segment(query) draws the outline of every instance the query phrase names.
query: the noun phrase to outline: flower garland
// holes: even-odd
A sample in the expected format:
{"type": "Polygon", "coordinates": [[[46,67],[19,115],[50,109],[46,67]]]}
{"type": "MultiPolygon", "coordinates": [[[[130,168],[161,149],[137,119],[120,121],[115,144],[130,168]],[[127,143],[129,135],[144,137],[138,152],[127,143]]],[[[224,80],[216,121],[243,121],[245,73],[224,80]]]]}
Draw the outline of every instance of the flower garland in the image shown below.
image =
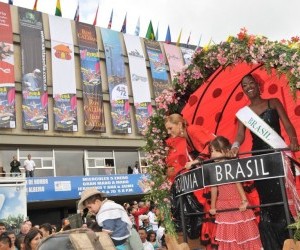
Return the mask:
{"type": "Polygon", "coordinates": [[[170,193],[171,183],[167,181],[166,174],[166,165],[165,160],[168,150],[165,141],[167,134],[164,124],[164,120],[167,115],[174,113],[179,113],[192,93],[207,80],[212,73],[221,66],[225,67],[234,65],[244,61],[250,64],[254,64],[258,63],[263,64],[268,73],[272,68],[276,68],[277,74],[285,74],[289,81],[289,86],[293,94],[300,90],[300,37],[292,37],[291,40],[273,41],[269,41],[265,36],[256,36],[247,34],[247,30],[243,27],[237,37],[229,36],[226,42],[222,42],[218,44],[209,45],[203,48],[198,48],[193,56],[192,63],[177,74],[172,84],[172,88],[164,90],[160,96],[156,98],[157,110],[148,120],[147,125],[147,129],[144,133],[146,141],[146,145],[144,149],[147,154],[147,160],[149,167],[150,176],[149,185],[152,191],[147,194],[146,198],[156,203],[163,218],[164,227],[169,234],[176,234],[170,211],[171,204],[170,199],[170,193]]]}

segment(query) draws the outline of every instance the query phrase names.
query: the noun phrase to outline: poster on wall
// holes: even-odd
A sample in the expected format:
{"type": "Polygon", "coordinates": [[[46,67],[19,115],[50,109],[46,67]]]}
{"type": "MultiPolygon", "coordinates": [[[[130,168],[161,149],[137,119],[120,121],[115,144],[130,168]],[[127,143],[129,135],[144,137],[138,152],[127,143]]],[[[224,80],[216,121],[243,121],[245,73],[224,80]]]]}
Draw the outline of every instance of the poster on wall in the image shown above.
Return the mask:
{"type": "Polygon", "coordinates": [[[0,187],[0,218],[1,222],[7,223],[9,225],[18,225],[24,221],[27,215],[27,201],[26,188],[26,184],[14,184],[16,185],[2,183],[0,187]]]}
{"type": "Polygon", "coordinates": [[[42,13],[23,8],[18,8],[19,14],[20,37],[21,43],[22,69],[22,117],[23,129],[48,130],[48,104],[47,81],[46,60],[45,41],[43,28],[42,13]]]}
{"type": "Polygon", "coordinates": [[[77,118],[77,109],[76,86],[75,68],[74,51],[74,45],[71,24],[70,20],[55,16],[49,15],[49,22],[51,41],[52,76],[53,81],[54,115],[54,129],[61,131],[78,131],[77,118]]]}
{"type": "Polygon", "coordinates": [[[182,53],[179,47],[175,45],[171,44],[164,43],[164,48],[169,67],[170,72],[171,80],[173,80],[177,73],[181,71],[184,64],[182,53]]]}
{"type": "Polygon", "coordinates": [[[184,61],[185,66],[186,65],[190,65],[192,61],[194,53],[195,53],[195,50],[188,48],[180,47],[184,61]]]}
{"type": "Polygon", "coordinates": [[[127,80],[126,81],[125,70],[124,58],[122,55],[122,49],[120,39],[120,32],[114,31],[109,29],[101,28],[101,33],[105,51],[106,65],[111,107],[111,112],[113,131],[115,133],[123,134],[127,134],[132,133],[132,129],[131,120],[127,80]]]}
{"type": "Polygon", "coordinates": [[[169,82],[168,80],[168,76],[165,63],[165,59],[163,54],[161,50],[159,42],[145,39],[144,41],[145,43],[147,55],[148,55],[150,63],[151,72],[153,80],[154,95],[157,97],[161,94],[164,89],[167,89],[171,87],[169,82]]]}
{"type": "Polygon", "coordinates": [[[83,93],[83,101],[84,123],[85,131],[91,131],[104,132],[106,131],[104,115],[103,97],[102,88],[100,66],[100,61],[97,43],[97,39],[96,34],[95,27],[91,25],[78,22],[76,24],[76,29],[79,47],[80,55],[81,73],[81,77],[83,93]]]}
{"type": "Polygon", "coordinates": [[[14,59],[13,36],[11,19],[10,6],[7,4],[0,2],[0,59],[0,128],[16,128],[15,103],[15,89],[14,66],[14,59]]]}
{"type": "Polygon", "coordinates": [[[152,114],[151,96],[149,86],[149,81],[147,71],[145,58],[141,43],[140,37],[128,34],[124,34],[124,39],[126,46],[129,62],[130,73],[132,86],[133,95],[135,111],[135,116],[137,125],[138,133],[141,134],[146,127],[147,118],[151,116],[152,114]]]}

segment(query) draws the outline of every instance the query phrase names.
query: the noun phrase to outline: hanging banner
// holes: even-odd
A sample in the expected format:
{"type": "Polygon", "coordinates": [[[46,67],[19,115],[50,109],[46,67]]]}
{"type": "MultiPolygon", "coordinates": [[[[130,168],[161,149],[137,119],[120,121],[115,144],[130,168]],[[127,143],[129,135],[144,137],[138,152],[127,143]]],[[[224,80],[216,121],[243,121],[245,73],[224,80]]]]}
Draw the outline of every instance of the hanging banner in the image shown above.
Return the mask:
{"type": "Polygon", "coordinates": [[[182,68],[184,65],[183,56],[182,58],[182,53],[179,47],[175,45],[164,43],[164,48],[167,60],[169,65],[169,69],[171,77],[172,82],[174,78],[178,72],[181,72],[182,68]]]}
{"type": "Polygon", "coordinates": [[[109,29],[101,28],[101,33],[105,51],[106,63],[107,74],[109,90],[111,107],[111,113],[113,129],[113,133],[120,133],[125,134],[132,133],[132,127],[131,125],[130,110],[128,92],[128,87],[126,79],[125,72],[124,58],[122,55],[122,49],[120,41],[120,32],[114,31],[109,29]]]}
{"type": "Polygon", "coordinates": [[[165,61],[163,54],[160,47],[159,42],[145,39],[146,40],[144,40],[148,57],[149,57],[151,72],[153,80],[154,93],[155,97],[157,97],[161,94],[164,89],[167,89],[171,87],[168,81],[168,75],[166,70],[165,61]]]}
{"type": "Polygon", "coordinates": [[[52,69],[53,87],[54,109],[54,126],[55,130],[64,131],[78,131],[77,120],[77,110],[76,87],[75,67],[73,38],[70,20],[55,16],[49,15],[49,23],[51,39],[52,69]]]}
{"type": "Polygon", "coordinates": [[[11,18],[10,5],[0,2],[0,63],[0,128],[16,128],[15,103],[15,89],[14,66],[14,60],[13,37],[11,18]]]}
{"type": "Polygon", "coordinates": [[[23,8],[18,8],[19,14],[20,37],[21,41],[22,69],[22,108],[23,118],[22,116],[23,129],[48,130],[48,102],[47,83],[46,60],[45,41],[43,28],[42,13],[23,8]]]}
{"type": "Polygon", "coordinates": [[[124,40],[126,45],[129,62],[132,87],[133,95],[135,110],[135,114],[137,125],[138,132],[141,134],[146,127],[146,122],[148,117],[152,116],[151,96],[149,86],[149,82],[148,78],[145,58],[143,50],[141,44],[140,37],[127,34],[124,34],[124,40]]]}
{"type": "Polygon", "coordinates": [[[85,131],[93,131],[104,132],[106,131],[104,115],[103,99],[101,79],[100,66],[100,60],[98,51],[96,34],[95,27],[91,25],[77,22],[76,27],[78,41],[80,53],[81,75],[82,86],[83,90],[83,101],[84,123],[85,131]]]}
{"type": "Polygon", "coordinates": [[[186,65],[190,65],[192,61],[194,53],[195,53],[195,50],[187,48],[181,47],[180,47],[184,61],[185,66],[186,65]]]}

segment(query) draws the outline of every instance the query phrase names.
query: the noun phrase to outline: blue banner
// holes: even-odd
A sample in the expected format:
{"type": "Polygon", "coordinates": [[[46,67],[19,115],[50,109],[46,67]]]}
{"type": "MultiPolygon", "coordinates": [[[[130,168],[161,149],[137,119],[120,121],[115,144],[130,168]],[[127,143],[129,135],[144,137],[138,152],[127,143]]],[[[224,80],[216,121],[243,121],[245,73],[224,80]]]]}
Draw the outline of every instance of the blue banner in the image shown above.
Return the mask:
{"type": "Polygon", "coordinates": [[[122,46],[120,40],[120,32],[118,32],[103,28],[101,28],[101,33],[105,51],[106,63],[107,76],[109,89],[111,109],[111,114],[113,130],[114,133],[124,134],[128,134],[132,133],[132,129],[130,113],[130,109],[128,93],[128,84],[126,79],[125,70],[124,56],[122,54],[122,46]]]}
{"type": "Polygon", "coordinates": [[[34,202],[58,200],[79,199],[82,191],[88,188],[95,187],[100,191],[107,194],[107,196],[114,196],[135,195],[142,194],[150,190],[150,188],[147,183],[147,176],[140,174],[134,174],[130,175],[112,175],[90,176],[74,176],[52,177],[43,177],[27,178],[27,195],[28,193],[27,202],[34,202]]]}

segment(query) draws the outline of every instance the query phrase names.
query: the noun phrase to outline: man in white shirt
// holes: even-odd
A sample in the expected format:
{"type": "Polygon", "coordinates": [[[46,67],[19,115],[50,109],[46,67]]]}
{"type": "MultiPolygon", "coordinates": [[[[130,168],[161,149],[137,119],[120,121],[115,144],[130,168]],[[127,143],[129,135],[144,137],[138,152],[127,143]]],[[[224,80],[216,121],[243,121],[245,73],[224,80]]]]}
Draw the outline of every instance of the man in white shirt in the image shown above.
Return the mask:
{"type": "Polygon", "coordinates": [[[147,240],[147,233],[145,228],[140,228],[138,231],[139,234],[142,242],[143,244],[144,250],[154,250],[154,249],[153,245],[149,242],[147,240]]]}
{"type": "Polygon", "coordinates": [[[152,205],[151,204],[149,211],[147,215],[148,215],[150,224],[152,225],[152,229],[155,233],[158,229],[158,220],[155,213],[156,213],[156,209],[157,210],[156,206],[152,205]]]}
{"type": "Polygon", "coordinates": [[[36,166],[34,161],[32,159],[31,161],[31,156],[32,155],[28,154],[28,159],[24,161],[24,167],[26,175],[26,177],[34,177],[34,173],[35,167],[36,166]]]}

